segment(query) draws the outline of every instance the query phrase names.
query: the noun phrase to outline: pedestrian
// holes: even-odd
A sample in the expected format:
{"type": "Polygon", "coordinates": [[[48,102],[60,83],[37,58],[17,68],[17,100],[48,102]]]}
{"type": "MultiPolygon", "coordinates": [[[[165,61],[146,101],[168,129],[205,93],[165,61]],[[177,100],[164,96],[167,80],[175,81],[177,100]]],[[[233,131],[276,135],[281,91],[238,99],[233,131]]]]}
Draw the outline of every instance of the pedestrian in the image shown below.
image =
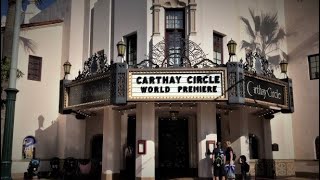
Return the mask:
{"type": "Polygon", "coordinates": [[[245,161],[247,160],[245,155],[241,155],[239,159],[239,163],[241,164],[241,178],[242,180],[246,180],[247,178],[247,172],[249,172],[250,168],[249,164],[245,161]]]}
{"type": "Polygon", "coordinates": [[[226,158],[225,168],[226,178],[229,180],[234,180],[235,178],[235,166],[234,162],[235,158],[236,158],[233,150],[231,146],[231,142],[230,141],[226,141],[226,150],[225,154],[226,158]]]}
{"type": "Polygon", "coordinates": [[[216,147],[213,152],[213,157],[214,174],[214,179],[217,180],[222,179],[220,180],[225,180],[225,174],[224,165],[226,161],[226,156],[225,158],[224,150],[222,148],[221,142],[217,142],[216,145],[216,147]]]}

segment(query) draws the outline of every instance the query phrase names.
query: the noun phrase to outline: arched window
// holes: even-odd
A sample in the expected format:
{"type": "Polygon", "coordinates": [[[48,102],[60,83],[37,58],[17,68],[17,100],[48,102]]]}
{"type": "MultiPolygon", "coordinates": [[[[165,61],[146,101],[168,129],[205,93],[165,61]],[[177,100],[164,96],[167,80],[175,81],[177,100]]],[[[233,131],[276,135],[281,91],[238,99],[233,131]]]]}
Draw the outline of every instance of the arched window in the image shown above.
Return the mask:
{"type": "Polygon", "coordinates": [[[35,137],[31,136],[28,136],[23,139],[22,151],[22,155],[23,159],[31,159],[35,158],[35,147],[36,141],[35,137]]]}
{"type": "Polygon", "coordinates": [[[257,136],[253,134],[249,134],[249,143],[250,155],[250,159],[259,159],[259,142],[257,136]]]}
{"type": "Polygon", "coordinates": [[[319,136],[317,136],[315,140],[315,145],[316,155],[316,159],[319,160],[319,136]]]}

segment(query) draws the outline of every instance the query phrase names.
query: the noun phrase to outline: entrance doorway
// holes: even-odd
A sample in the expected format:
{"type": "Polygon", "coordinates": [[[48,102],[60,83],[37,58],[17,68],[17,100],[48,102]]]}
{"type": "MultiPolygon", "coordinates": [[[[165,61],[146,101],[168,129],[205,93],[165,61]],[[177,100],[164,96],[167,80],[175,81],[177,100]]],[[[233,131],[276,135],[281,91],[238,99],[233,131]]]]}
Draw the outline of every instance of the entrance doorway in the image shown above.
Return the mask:
{"type": "Polygon", "coordinates": [[[93,136],[91,143],[91,158],[93,165],[93,173],[95,178],[93,179],[99,179],[101,175],[102,169],[102,156],[103,140],[103,136],[102,134],[98,134],[98,135],[93,136]]]}
{"type": "Polygon", "coordinates": [[[184,177],[188,175],[189,161],[188,154],[189,156],[188,145],[188,120],[179,118],[175,120],[172,120],[168,118],[160,118],[159,121],[159,163],[159,176],[162,178],[167,178],[184,177]]]}
{"type": "Polygon", "coordinates": [[[127,137],[127,146],[125,150],[125,158],[126,168],[125,179],[128,180],[135,180],[135,168],[136,170],[135,162],[136,156],[135,158],[136,146],[136,117],[134,116],[129,116],[128,118],[127,137]]]}

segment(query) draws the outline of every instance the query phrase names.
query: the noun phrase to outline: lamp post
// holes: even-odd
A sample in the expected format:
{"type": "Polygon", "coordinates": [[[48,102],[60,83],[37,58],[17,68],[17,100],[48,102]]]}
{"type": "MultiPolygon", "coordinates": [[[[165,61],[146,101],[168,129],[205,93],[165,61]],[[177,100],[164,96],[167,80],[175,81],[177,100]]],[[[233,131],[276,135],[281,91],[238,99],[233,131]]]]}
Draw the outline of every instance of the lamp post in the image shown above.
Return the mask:
{"type": "Polygon", "coordinates": [[[123,63],[123,59],[125,52],[126,48],[126,44],[124,42],[122,38],[121,41],[118,42],[117,45],[118,56],[122,57],[121,58],[121,63],[123,63]]]}
{"type": "Polygon", "coordinates": [[[71,65],[69,61],[68,60],[63,64],[64,72],[64,80],[67,74],[70,74],[70,70],[72,65],[71,65]]]}
{"type": "Polygon", "coordinates": [[[22,0],[16,0],[16,6],[14,26],[13,32],[12,55],[11,63],[10,67],[9,84],[7,89],[5,90],[7,94],[6,101],[6,107],[5,122],[3,142],[2,152],[1,165],[1,180],[11,180],[12,152],[13,130],[14,125],[15,103],[16,99],[16,95],[18,91],[16,88],[17,70],[18,54],[19,44],[19,40],[21,16],[22,0]]]}
{"type": "Polygon", "coordinates": [[[284,73],[286,78],[288,78],[287,74],[287,70],[288,64],[285,60],[282,60],[280,63],[281,73],[284,73]]]}
{"type": "Polygon", "coordinates": [[[237,43],[233,40],[231,39],[228,43],[227,45],[229,54],[229,63],[231,59],[231,56],[235,55],[237,43]]]}

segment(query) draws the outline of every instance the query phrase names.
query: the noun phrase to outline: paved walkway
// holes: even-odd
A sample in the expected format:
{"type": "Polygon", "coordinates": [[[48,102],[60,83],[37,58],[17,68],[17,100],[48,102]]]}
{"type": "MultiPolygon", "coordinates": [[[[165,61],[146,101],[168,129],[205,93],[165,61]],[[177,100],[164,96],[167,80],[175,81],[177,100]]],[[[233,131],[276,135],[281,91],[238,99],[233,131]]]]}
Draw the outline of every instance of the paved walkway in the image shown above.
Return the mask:
{"type": "MultiPolygon", "coordinates": [[[[318,180],[320,179],[314,178],[305,178],[293,177],[289,177],[287,178],[279,178],[277,179],[290,180],[318,180]]],[[[173,179],[167,179],[170,180],[197,180],[197,178],[175,178],[173,179]]],[[[249,180],[270,180],[272,179],[266,178],[252,178],[249,180]]],[[[166,179],[162,179],[160,180],[164,180],[166,179]]]]}
{"type": "MultiPolygon", "coordinates": [[[[320,180],[317,178],[307,178],[293,177],[290,177],[286,178],[279,178],[277,179],[290,180],[320,180]]],[[[199,178],[175,178],[173,179],[160,179],[163,180],[196,180],[199,178]]],[[[266,178],[252,178],[249,180],[270,180],[272,179],[266,178]]],[[[15,179],[17,178],[13,179],[14,180],[23,180],[23,178],[21,178],[15,179]]],[[[40,178],[43,180],[48,180],[50,179],[40,178]]],[[[34,179],[37,179],[35,176],[34,179]]],[[[210,180],[209,178],[208,180],[210,180]]]]}

